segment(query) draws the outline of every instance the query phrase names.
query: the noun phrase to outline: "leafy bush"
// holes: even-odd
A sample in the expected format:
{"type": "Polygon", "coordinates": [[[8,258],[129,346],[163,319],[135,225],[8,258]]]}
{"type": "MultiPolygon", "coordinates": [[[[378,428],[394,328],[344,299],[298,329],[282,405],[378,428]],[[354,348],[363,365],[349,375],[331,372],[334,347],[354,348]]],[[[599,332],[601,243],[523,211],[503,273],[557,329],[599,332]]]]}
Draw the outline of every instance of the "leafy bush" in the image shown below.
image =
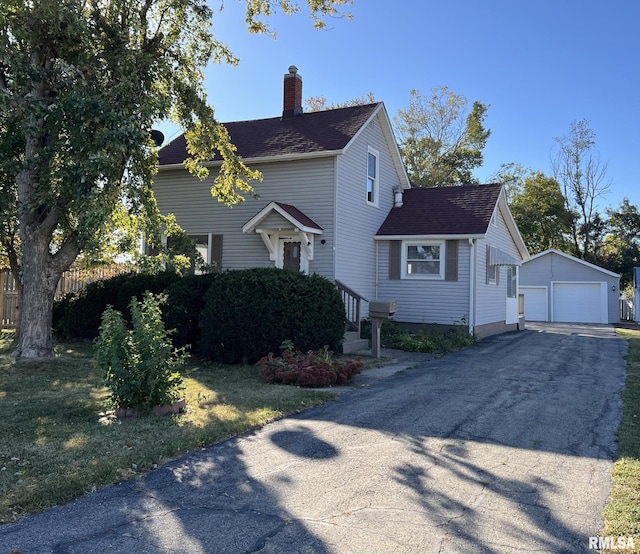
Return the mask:
{"type": "MultiPolygon", "coordinates": [[[[443,329],[424,329],[413,332],[403,330],[398,323],[392,320],[384,320],[381,327],[381,342],[384,347],[410,351],[430,353],[443,353],[458,350],[476,343],[475,337],[468,334],[465,327],[455,327],[443,329]]],[[[371,320],[362,321],[361,332],[362,338],[371,338],[371,320]]]]}
{"type": "Polygon", "coordinates": [[[346,384],[362,371],[363,363],[360,357],[341,361],[335,358],[332,352],[326,347],[315,352],[310,350],[305,354],[286,349],[283,352],[281,357],[274,357],[272,352],[259,360],[256,364],[259,368],[260,377],[268,383],[279,383],[296,385],[302,387],[322,387],[346,384]]]}
{"type": "Polygon", "coordinates": [[[167,301],[163,309],[164,320],[169,328],[174,329],[172,336],[174,347],[190,346],[192,353],[199,348],[200,340],[200,316],[205,304],[205,294],[213,283],[218,274],[188,275],[173,283],[167,289],[167,301]]]}
{"type": "Polygon", "coordinates": [[[108,305],[121,312],[127,322],[131,321],[129,307],[133,298],[142,296],[146,291],[156,294],[164,292],[170,284],[181,278],[170,271],[156,274],[134,273],[123,274],[109,279],[93,282],[79,292],[66,294],[62,299],[55,302],[53,312],[53,330],[60,337],[70,339],[87,339],[92,340],[98,336],[102,315],[108,305]]]}
{"type": "Polygon", "coordinates": [[[308,276],[297,272],[272,268],[258,268],[254,269],[229,271],[218,275],[214,286],[210,287],[205,296],[205,305],[201,317],[201,354],[212,360],[228,363],[248,362],[253,363],[270,352],[279,353],[282,342],[289,339],[297,350],[304,351],[317,349],[325,345],[334,351],[339,348],[344,335],[346,319],[344,306],[340,294],[330,281],[317,275],[308,276]]]}
{"type": "Polygon", "coordinates": [[[158,405],[171,404],[179,399],[182,388],[182,379],[178,371],[184,364],[186,356],[183,350],[174,350],[162,320],[159,300],[150,293],[146,293],[141,303],[134,299],[130,303],[133,330],[128,329],[122,313],[109,306],[103,314],[99,337],[96,342],[94,356],[99,368],[105,372],[105,382],[111,391],[112,402],[116,408],[136,408],[145,412],[158,405]]]}

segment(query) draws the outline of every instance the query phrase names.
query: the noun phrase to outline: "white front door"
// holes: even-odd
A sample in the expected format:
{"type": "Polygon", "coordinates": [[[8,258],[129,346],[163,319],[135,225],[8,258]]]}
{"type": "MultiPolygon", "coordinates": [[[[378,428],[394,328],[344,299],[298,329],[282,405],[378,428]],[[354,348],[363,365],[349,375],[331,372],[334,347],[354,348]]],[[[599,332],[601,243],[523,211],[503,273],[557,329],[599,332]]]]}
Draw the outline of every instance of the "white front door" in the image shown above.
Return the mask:
{"type": "Polygon", "coordinates": [[[506,268],[507,282],[506,291],[507,295],[506,302],[505,324],[515,324],[519,322],[518,287],[518,275],[517,266],[513,265],[508,265],[506,268]]]}

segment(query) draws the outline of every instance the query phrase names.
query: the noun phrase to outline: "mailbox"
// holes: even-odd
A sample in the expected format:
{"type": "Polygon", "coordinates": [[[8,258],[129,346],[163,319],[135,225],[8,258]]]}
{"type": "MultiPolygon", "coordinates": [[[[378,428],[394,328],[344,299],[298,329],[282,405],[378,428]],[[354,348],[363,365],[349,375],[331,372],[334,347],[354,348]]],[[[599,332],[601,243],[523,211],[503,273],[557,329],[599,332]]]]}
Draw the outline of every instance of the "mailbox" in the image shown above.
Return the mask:
{"type": "Polygon", "coordinates": [[[369,314],[371,318],[380,318],[387,319],[393,316],[396,312],[397,302],[395,301],[371,301],[369,304],[369,314]]]}

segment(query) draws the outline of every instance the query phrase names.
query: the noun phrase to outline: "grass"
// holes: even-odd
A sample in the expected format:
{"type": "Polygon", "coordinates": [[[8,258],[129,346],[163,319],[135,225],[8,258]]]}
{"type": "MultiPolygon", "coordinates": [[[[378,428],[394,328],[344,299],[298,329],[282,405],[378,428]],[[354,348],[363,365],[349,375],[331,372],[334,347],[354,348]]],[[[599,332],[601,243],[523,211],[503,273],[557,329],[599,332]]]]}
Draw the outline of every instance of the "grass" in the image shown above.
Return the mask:
{"type": "Polygon", "coordinates": [[[633,537],[635,548],[625,549],[624,552],[640,553],[640,331],[617,329],[618,334],[629,341],[629,349],[627,359],[627,371],[625,388],[622,393],[623,415],[617,434],[618,446],[618,457],[614,465],[613,474],[614,483],[612,489],[610,500],[604,511],[605,527],[604,536],[623,537],[633,537]]]}
{"type": "Polygon", "coordinates": [[[117,420],[108,411],[108,392],[94,363],[91,344],[70,344],[56,346],[57,359],[44,361],[17,361],[10,356],[12,335],[4,332],[0,334],[0,480],[0,523],[7,523],[27,514],[31,514],[71,500],[109,484],[138,477],[165,462],[197,448],[212,444],[290,414],[334,398],[336,394],[280,385],[268,385],[259,380],[257,367],[249,366],[231,366],[191,362],[183,372],[188,410],[184,415],[163,417],[151,416],[137,419],[117,420]]]}

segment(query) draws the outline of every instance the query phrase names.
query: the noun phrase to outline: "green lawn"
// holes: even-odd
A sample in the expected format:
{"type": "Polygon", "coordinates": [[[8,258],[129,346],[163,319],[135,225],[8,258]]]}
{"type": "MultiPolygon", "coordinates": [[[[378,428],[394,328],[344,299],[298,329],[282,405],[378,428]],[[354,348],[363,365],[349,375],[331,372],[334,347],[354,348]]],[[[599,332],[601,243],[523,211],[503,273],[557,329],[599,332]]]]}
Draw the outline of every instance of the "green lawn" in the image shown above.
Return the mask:
{"type": "Polygon", "coordinates": [[[623,406],[623,417],[617,433],[618,445],[618,453],[613,472],[614,483],[610,500],[604,511],[605,525],[604,535],[616,537],[633,537],[636,548],[622,550],[629,553],[640,553],[640,331],[617,329],[618,334],[629,340],[629,350],[627,358],[627,372],[625,389],[622,394],[623,406]]]}
{"type": "Polygon", "coordinates": [[[185,415],[118,420],[108,413],[108,390],[102,385],[102,376],[93,363],[90,344],[57,346],[57,359],[41,362],[17,362],[11,356],[11,336],[4,332],[0,337],[0,485],[0,523],[6,523],[26,514],[31,514],[74,499],[85,493],[109,484],[136,477],[175,457],[333,398],[335,394],[279,385],[267,385],[260,381],[256,367],[190,363],[183,373],[189,410],[185,415]]]}
{"type": "MultiPolygon", "coordinates": [[[[85,493],[106,485],[142,475],[166,461],[203,446],[209,445],[281,417],[334,398],[335,394],[278,385],[267,385],[261,382],[256,367],[190,363],[184,371],[188,412],[178,416],[117,420],[108,411],[108,392],[91,357],[91,344],[57,345],[57,359],[41,362],[17,362],[10,356],[12,335],[0,332],[0,503],[0,523],[7,523],[19,517],[70,501],[85,493]]],[[[624,551],[640,553],[640,331],[618,330],[619,334],[629,340],[626,388],[623,393],[623,418],[618,432],[619,450],[613,473],[614,483],[610,502],[605,510],[605,536],[634,536],[636,549],[624,551]]]]}

